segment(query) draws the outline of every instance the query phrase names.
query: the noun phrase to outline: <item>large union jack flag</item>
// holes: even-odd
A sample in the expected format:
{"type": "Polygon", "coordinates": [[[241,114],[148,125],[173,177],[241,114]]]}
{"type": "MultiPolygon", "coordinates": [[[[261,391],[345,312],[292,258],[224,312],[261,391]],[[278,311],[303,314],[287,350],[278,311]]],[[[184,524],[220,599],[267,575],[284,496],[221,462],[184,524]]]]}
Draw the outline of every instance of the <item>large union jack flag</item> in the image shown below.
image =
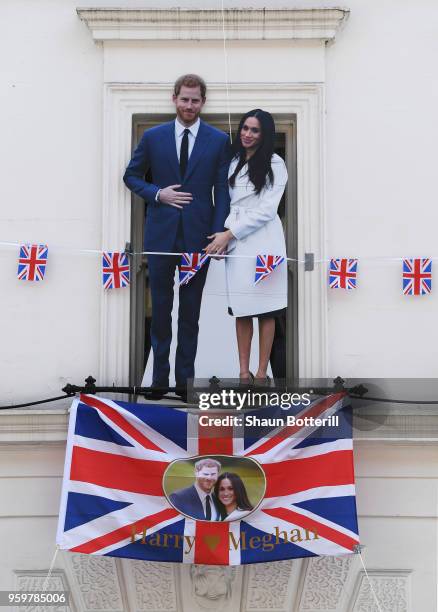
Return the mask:
{"type": "Polygon", "coordinates": [[[341,258],[339,259],[331,259],[329,269],[329,284],[330,288],[338,288],[350,290],[357,288],[357,271],[358,259],[353,259],[341,258]]]}
{"type": "Polygon", "coordinates": [[[403,295],[420,295],[429,294],[432,289],[432,260],[429,258],[405,258],[403,261],[403,295]]]}
{"type": "MultiPolygon", "coordinates": [[[[84,395],[73,403],[70,418],[57,539],[60,548],[80,553],[159,561],[224,565],[238,565],[299,557],[347,554],[353,552],[359,541],[356,512],[350,410],[342,407],[344,394],[336,394],[296,409],[297,424],[268,430],[254,427],[245,428],[245,435],[233,436],[233,426],[222,426],[214,430],[201,426],[199,416],[163,406],[116,402],[94,396],[84,395]],[[266,488],[260,503],[254,511],[240,520],[226,521],[195,520],[182,515],[168,502],[163,489],[163,475],[173,460],[217,454],[256,460],[266,476],[266,488]],[[339,427],[317,427],[305,422],[305,417],[326,418],[339,415],[339,427]],[[270,540],[274,546],[261,546],[261,542],[270,540]]],[[[278,408],[269,407],[251,413],[263,417],[272,416],[278,408]]]]}
{"type": "Polygon", "coordinates": [[[284,256],[264,254],[258,254],[256,261],[256,268],[254,284],[258,284],[262,280],[272,273],[284,260],[284,256]]]}
{"type": "Polygon", "coordinates": [[[183,253],[182,254],[179,266],[179,286],[187,285],[193,277],[201,268],[205,264],[209,257],[206,253],[183,253]]]}
{"type": "Polygon", "coordinates": [[[130,269],[128,255],[127,253],[113,252],[103,252],[102,264],[103,284],[104,289],[113,289],[127,287],[130,283],[130,269]]]}
{"type": "Polygon", "coordinates": [[[19,280],[32,281],[42,281],[45,273],[48,255],[48,246],[40,244],[38,245],[35,244],[31,245],[27,244],[20,246],[20,249],[17,276],[19,280]]]}

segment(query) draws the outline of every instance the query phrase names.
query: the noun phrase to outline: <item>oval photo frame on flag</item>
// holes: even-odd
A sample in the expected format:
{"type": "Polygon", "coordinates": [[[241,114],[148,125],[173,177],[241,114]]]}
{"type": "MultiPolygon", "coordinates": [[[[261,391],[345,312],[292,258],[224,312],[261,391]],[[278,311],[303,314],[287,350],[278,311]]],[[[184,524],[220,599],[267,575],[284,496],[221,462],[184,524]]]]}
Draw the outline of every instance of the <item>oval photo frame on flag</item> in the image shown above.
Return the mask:
{"type": "Polygon", "coordinates": [[[264,498],[266,490],[266,476],[260,464],[252,458],[210,454],[181,459],[177,459],[170,463],[163,476],[162,486],[164,494],[171,506],[181,514],[191,519],[203,521],[232,521],[241,520],[256,510],[264,498]]]}

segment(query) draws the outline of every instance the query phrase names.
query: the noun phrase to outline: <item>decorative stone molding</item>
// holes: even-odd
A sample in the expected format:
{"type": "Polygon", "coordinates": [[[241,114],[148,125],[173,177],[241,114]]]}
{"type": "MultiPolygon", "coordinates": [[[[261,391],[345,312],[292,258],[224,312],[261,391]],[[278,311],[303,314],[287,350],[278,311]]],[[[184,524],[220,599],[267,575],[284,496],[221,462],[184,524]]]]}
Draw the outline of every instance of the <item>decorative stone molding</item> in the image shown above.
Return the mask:
{"type": "MultiPolygon", "coordinates": [[[[223,40],[223,19],[221,10],[209,9],[165,9],[77,8],[78,17],[87,24],[95,41],[116,40],[223,40]]],[[[225,33],[228,40],[283,40],[310,39],[324,41],[333,40],[342,24],[346,21],[349,15],[348,9],[335,8],[285,9],[266,9],[237,8],[224,10],[225,33]]]]}
{"type": "MultiPolygon", "coordinates": [[[[24,591],[41,592],[46,580],[48,569],[43,571],[23,570],[19,570],[15,571],[16,577],[16,585],[15,587],[17,591],[24,591]]],[[[69,585],[63,570],[55,570],[47,582],[46,589],[47,592],[54,591],[70,591],[69,585]]],[[[49,609],[53,612],[75,612],[75,607],[70,595],[69,606],[55,605],[45,609],[49,609]]],[[[21,612],[40,611],[44,607],[32,606],[17,606],[12,609],[21,612]]]]}
{"type": "Polygon", "coordinates": [[[285,612],[291,609],[290,600],[291,572],[292,573],[295,561],[288,560],[284,561],[253,565],[247,568],[248,574],[245,599],[246,601],[244,608],[245,612],[262,612],[269,610],[285,612]]]}
{"type": "Polygon", "coordinates": [[[58,409],[39,410],[19,410],[19,409],[3,411],[0,414],[0,443],[24,443],[56,442],[65,441],[67,436],[68,420],[68,408],[64,408],[62,403],[58,409]]]}
{"type": "Polygon", "coordinates": [[[331,557],[329,556],[309,559],[306,570],[299,608],[300,612],[335,612],[343,607],[340,604],[345,592],[345,588],[353,558],[352,556],[331,557]]]}
{"type": "MultiPolygon", "coordinates": [[[[69,414],[68,409],[60,405],[59,409],[37,410],[11,410],[0,412],[0,444],[12,444],[57,443],[65,442],[67,435],[69,414]]],[[[385,442],[393,444],[431,444],[435,445],[438,440],[438,415],[431,416],[407,417],[403,415],[389,415],[383,412],[380,416],[385,418],[385,423],[366,430],[354,428],[354,439],[356,444],[380,443],[385,442]]],[[[104,362],[108,368],[101,373],[102,379],[119,380],[127,380],[126,362],[116,359],[110,363],[108,358],[104,362]]],[[[125,307],[125,337],[128,333],[128,315],[125,307]]],[[[106,354],[106,342],[102,347],[102,354],[106,354]]]]}
{"type": "MultiPolygon", "coordinates": [[[[388,570],[384,571],[374,570],[368,570],[369,576],[381,608],[385,612],[408,612],[411,610],[409,601],[410,597],[409,570],[388,570]]],[[[361,571],[358,576],[356,586],[351,605],[349,608],[354,612],[379,612],[365,573],[361,571]]]]}
{"type": "Polygon", "coordinates": [[[127,599],[129,600],[129,609],[136,612],[178,612],[177,586],[178,582],[177,578],[178,569],[175,564],[135,560],[123,560],[122,564],[125,578],[127,599]]]}
{"type": "Polygon", "coordinates": [[[81,611],[88,612],[124,612],[125,608],[123,601],[121,588],[115,559],[110,557],[77,554],[69,555],[68,559],[75,584],[75,591],[81,607],[81,611]]]}
{"type": "Polygon", "coordinates": [[[369,440],[401,441],[408,439],[412,441],[417,441],[432,442],[438,440],[438,414],[426,414],[412,413],[412,408],[410,407],[406,410],[399,409],[397,414],[389,407],[385,407],[380,409],[379,413],[370,410],[368,414],[364,409],[353,412],[353,430],[355,440],[369,440]]]}
{"type": "Polygon", "coordinates": [[[187,612],[233,612],[240,609],[242,567],[227,567],[200,565],[189,565],[182,566],[180,571],[181,581],[181,589],[182,611],[187,612]]]}

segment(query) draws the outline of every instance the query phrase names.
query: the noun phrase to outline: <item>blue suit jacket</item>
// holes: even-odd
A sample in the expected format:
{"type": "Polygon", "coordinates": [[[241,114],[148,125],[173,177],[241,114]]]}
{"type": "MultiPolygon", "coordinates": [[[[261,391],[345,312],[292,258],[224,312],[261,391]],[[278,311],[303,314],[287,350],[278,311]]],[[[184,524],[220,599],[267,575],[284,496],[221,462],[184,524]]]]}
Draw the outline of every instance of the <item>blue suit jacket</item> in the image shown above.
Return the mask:
{"type": "MultiPolygon", "coordinates": [[[[177,491],[170,495],[170,500],[177,510],[193,518],[198,519],[205,520],[204,510],[199,496],[194,485],[177,491]]],[[[215,512],[215,508],[213,505],[212,512],[214,518],[215,512]]]]}
{"type": "Polygon", "coordinates": [[[145,229],[145,250],[171,252],[174,246],[180,220],[181,218],[187,252],[200,252],[208,243],[207,235],[224,230],[224,222],[229,212],[228,169],[231,155],[228,135],[201,121],[199,129],[183,181],[180,174],[175,141],[175,121],[146,130],[125,172],[124,181],[130,190],[145,200],[148,206],[145,229]],[[157,190],[175,184],[182,184],[180,190],[192,194],[193,200],[181,210],[155,201],[157,190]],[[144,180],[145,174],[151,169],[153,183],[149,183],[144,180]],[[214,189],[214,205],[212,194],[214,189]]]}

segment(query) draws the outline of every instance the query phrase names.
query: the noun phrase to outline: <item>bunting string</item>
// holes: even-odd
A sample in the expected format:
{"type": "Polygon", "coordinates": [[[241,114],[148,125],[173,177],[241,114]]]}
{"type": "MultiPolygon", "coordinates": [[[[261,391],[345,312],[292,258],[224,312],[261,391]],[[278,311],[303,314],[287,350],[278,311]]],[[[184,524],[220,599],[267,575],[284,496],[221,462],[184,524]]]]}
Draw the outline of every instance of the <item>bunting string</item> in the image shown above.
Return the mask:
{"type": "MultiPolygon", "coordinates": [[[[88,249],[67,247],[57,245],[49,247],[51,252],[58,251],[67,254],[94,254],[101,255],[109,250],[107,249],[88,249]]],[[[388,262],[402,262],[407,258],[402,256],[393,256],[377,255],[369,256],[367,255],[356,258],[361,262],[365,261],[388,262]]],[[[179,252],[147,251],[126,251],[129,256],[150,255],[175,256],[181,256],[185,253],[179,252]]],[[[230,258],[255,259],[259,254],[258,253],[242,255],[224,254],[219,256],[215,255],[207,255],[210,257],[223,259],[230,258]]],[[[0,241],[0,247],[18,248],[22,246],[25,242],[18,242],[0,241]]],[[[314,258],[314,264],[329,264],[333,258],[314,258]]],[[[289,261],[301,264],[305,264],[307,260],[285,256],[285,261],[289,261]]],[[[438,255],[428,257],[428,260],[434,261],[438,261],[438,255]]],[[[25,244],[31,244],[29,241],[25,244]]]]}
{"type": "MultiPolygon", "coordinates": [[[[233,258],[253,260],[255,264],[254,271],[254,286],[273,274],[278,275],[275,271],[281,266],[283,269],[287,261],[305,264],[305,272],[314,270],[313,254],[306,254],[305,261],[273,253],[235,254],[208,254],[204,252],[172,252],[152,251],[132,252],[127,248],[123,251],[109,251],[86,249],[68,249],[61,247],[55,247],[55,251],[75,253],[98,254],[102,256],[102,277],[104,289],[116,289],[128,287],[131,281],[131,268],[130,255],[153,255],[179,257],[179,286],[187,285],[204,264],[208,263],[208,258],[219,259],[233,258]]],[[[437,257],[417,258],[401,258],[389,257],[387,261],[402,261],[402,295],[413,296],[426,295],[432,293],[432,262],[437,257]]],[[[1,241],[0,245],[7,248],[19,247],[17,278],[22,281],[43,281],[49,256],[49,247],[45,244],[21,244],[1,241]]],[[[356,290],[358,277],[358,258],[345,258],[318,259],[318,263],[329,262],[328,271],[328,282],[330,289],[356,290]]],[[[280,284],[285,285],[286,280],[284,276],[280,284]]]]}

